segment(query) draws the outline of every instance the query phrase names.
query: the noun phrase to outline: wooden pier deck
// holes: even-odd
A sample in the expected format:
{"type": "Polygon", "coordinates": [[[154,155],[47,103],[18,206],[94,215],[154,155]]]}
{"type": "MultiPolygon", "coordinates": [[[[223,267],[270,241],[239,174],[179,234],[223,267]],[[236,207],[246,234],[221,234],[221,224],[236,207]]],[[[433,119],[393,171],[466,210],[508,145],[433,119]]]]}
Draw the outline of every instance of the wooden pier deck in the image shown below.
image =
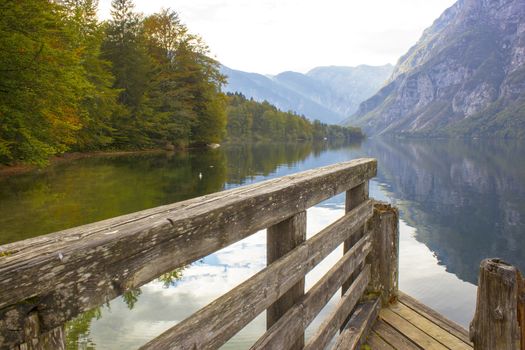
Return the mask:
{"type": "Polygon", "coordinates": [[[400,292],[398,301],[387,308],[383,308],[379,313],[379,317],[368,336],[367,343],[371,350],[414,350],[427,349],[444,350],[448,349],[466,350],[473,349],[473,345],[470,341],[467,330],[453,322],[409,296],[400,292]]]}

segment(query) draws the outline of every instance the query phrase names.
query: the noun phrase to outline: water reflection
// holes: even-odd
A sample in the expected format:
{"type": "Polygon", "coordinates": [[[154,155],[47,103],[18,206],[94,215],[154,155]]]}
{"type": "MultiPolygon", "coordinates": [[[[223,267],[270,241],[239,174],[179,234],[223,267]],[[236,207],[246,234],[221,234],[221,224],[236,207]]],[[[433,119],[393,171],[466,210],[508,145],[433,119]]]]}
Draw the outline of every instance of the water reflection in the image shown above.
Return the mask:
{"type": "Polygon", "coordinates": [[[479,262],[485,257],[501,257],[525,270],[525,257],[522,249],[525,245],[525,147],[522,143],[514,141],[500,142],[483,142],[479,140],[458,140],[410,141],[376,140],[367,146],[367,153],[375,155],[379,160],[380,168],[379,181],[386,183],[393,199],[402,210],[402,217],[410,225],[417,228],[416,238],[436,254],[438,260],[447,270],[463,280],[473,283],[477,282],[479,262]]]}
{"type": "MultiPolygon", "coordinates": [[[[401,209],[400,288],[465,326],[472,318],[479,261],[486,257],[501,257],[517,265],[525,272],[525,204],[525,146],[522,141],[492,142],[477,140],[404,140],[370,139],[359,145],[298,144],[294,145],[274,144],[230,145],[216,150],[83,159],[27,174],[0,179],[0,243],[9,242],[237,186],[364,156],[376,157],[379,162],[379,175],[370,185],[371,196],[393,202],[401,209]]],[[[135,348],[151,339],[262,269],[265,264],[265,236],[262,232],[211,255],[164,280],[155,281],[128,295],[82,316],[68,327],[69,348],[124,349],[135,348]]],[[[343,214],[344,196],[340,195],[310,210],[308,218],[309,235],[343,214]]],[[[265,320],[262,314],[228,344],[224,348],[247,348],[264,331],[265,320]]],[[[306,278],[308,287],[338,258],[338,250],[306,278]]]]}

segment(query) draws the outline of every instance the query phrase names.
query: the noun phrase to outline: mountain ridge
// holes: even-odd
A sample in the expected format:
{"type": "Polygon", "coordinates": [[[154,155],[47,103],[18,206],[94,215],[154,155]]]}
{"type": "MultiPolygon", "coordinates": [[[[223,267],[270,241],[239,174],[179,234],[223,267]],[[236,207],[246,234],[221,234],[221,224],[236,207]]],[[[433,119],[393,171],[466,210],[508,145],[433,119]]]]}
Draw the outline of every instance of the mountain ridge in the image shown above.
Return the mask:
{"type": "Polygon", "coordinates": [[[360,104],[359,110],[345,122],[362,127],[368,134],[395,134],[437,136],[458,136],[481,137],[488,135],[500,137],[525,137],[525,2],[521,0],[460,0],[434,21],[433,25],[425,30],[421,38],[399,60],[388,83],[373,96],[360,104]]]}

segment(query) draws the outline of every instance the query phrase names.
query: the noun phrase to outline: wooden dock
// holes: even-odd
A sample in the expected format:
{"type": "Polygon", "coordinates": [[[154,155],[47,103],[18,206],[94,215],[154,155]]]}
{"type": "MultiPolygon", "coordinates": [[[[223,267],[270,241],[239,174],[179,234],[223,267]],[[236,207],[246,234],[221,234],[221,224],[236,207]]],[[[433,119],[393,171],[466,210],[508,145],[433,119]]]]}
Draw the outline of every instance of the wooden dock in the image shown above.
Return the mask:
{"type": "Polygon", "coordinates": [[[397,209],[368,197],[368,181],[378,172],[375,159],[357,159],[151,209],[15,243],[0,246],[0,350],[61,350],[66,348],[65,324],[76,316],[170,272],[194,262],[263,229],[267,229],[267,266],[255,275],[147,343],[141,349],[170,349],[195,350],[218,349],[261,313],[267,312],[267,330],[250,349],[299,349],[318,350],[333,345],[332,349],[467,349],[473,348],[483,350],[525,350],[525,284],[518,269],[497,259],[484,260],[481,264],[476,314],[467,337],[466,331],[418,302],[398,291],[399,222],[397,209]],[[345,215],[306,240],[307,209],[340,193],[346,193],[345,215]],[[305,291],[305,275],[342,244],[344,254],[313,287],[305,291]],[[312,337],[305,341],[304,331],[339,289],[343,292],[335,308],[324,320],[312,337]]]}
{"type": "Polygon", "coordinates": [[[469,350],[473,349],[473,345],[469,339],[468,333],[465,329],[407,295],[399,291],[398,301],[381,310],[378,319],[374,325],[367,339],[367,343],[373,350],[417,350],[424,349],[447,350],[469,350]]]}

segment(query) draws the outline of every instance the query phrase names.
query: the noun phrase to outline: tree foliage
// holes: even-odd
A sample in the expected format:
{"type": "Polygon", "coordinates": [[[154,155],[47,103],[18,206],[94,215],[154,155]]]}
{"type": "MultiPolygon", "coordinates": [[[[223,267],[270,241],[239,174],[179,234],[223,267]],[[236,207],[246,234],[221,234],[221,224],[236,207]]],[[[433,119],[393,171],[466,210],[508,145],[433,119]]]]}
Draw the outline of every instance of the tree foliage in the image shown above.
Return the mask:
{"type": "Polygon", "coordinates": [[[243,95],[239,93],[231,94],[228,94],[228,106],[227,110],[228,118],[227,130],[229,139],[237,141],[241,140],[243,141],[250,140],[257,141],[266,140],[289,141],[337,140],[350,141],[362,139],[364,136],[359,128],[346,127],[335,125],[327,125],[317,120],[312,122],[304,117],[291,112],[283,112],[267,102],[259,103],[252,99],[248,99],[243,95]]]}
{"type": "Polygon", "coordinates": [[[200,37],[190,33],[175,11],[167,9],[146,17],[136,12],[132,0],[112,0],[111,20],[102,23],[97,17],[98,0],[26,0],[22,1],[0,0],[0,136],[0,164],[26,163],[45,164],[50,157],[70,150],[81,151],[116,149],[173,148],[222,142],[228,132],[228,139],[306,140],[328,137],[350,137],[351,133],[348,129],[310,122],[304,117],[282,112],[265,102],[261,104],[247,100],[241,95],[226,96],[220,91],[227,78],[220,73],[220,64],[211,56],[208,48],[200,37]]]}

